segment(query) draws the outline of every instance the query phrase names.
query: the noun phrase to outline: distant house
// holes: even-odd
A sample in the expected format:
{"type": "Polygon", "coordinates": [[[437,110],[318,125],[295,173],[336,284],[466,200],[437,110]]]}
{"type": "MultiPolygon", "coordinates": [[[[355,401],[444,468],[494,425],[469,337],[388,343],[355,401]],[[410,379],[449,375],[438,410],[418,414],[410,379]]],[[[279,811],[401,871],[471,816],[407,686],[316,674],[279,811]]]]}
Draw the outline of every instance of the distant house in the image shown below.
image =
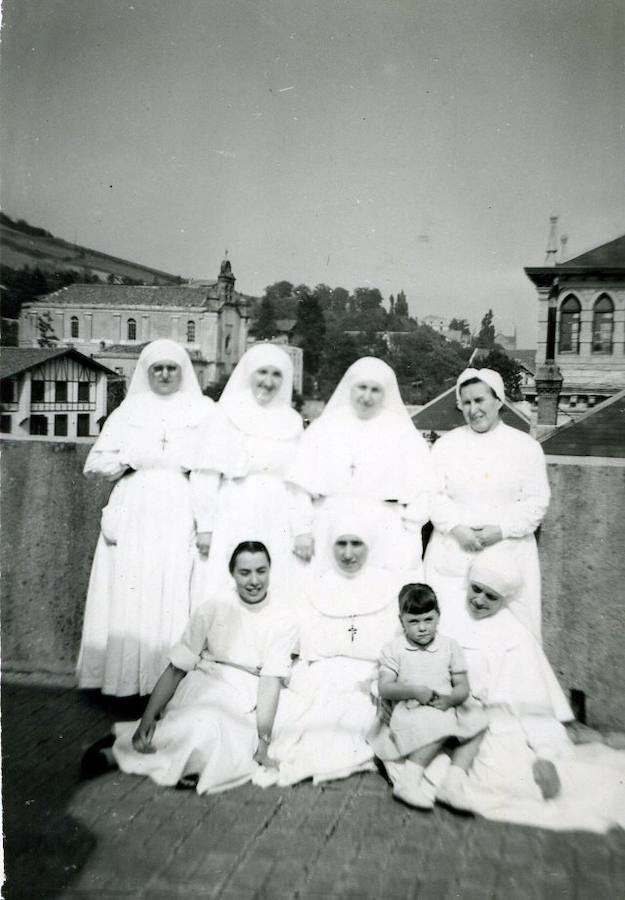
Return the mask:
{"type": "Polygon", "coordinates": [[[559,402],[570,415],[578,415],[625,388],[625,234],[615,239],[568,260],[545,266],[525,268],[525,273],[537,289],[538,305],[538,344],[536,364],[539,369],[546,362],[548,309],[555,302],[556,323],[555,363],[563,378],[559,402]]]}
{"type": "Polygon", "coordinates": [[[91,437],[99,434],[101,423],[107,412],[107,381],[116,374],[100,363],[71,348],[22,348],[4,347],[0,359],[0,431],[5,437],[18,438],[47,435],[70,441],[80,437],[91,437]]]}
{"type": "Polygon", "coordinates": [[[73,346],[82,353],[104,361],[128,380],[134,371],[141,347],[153,339],[166,337],[185,345],[191,356],[202,387],[219,382],[229,375],[246,349],[249,313],[247,298],[234,290],[235,280],[229,260],[224,259],[217,279],[174,285],[73,284],[33,302],[23,304],[19,322],[19,347],[33,347],[38,345],[42,316],[48,321],[54,338],[63,346],[73,346]]]}
{"type": "MultiPolygon", "coordinates": [[[[450,388],[428,403],[412,417],[412,422],[428,441],[432,439],[432,435],[439,437],[459,426],[465,424],[464,418],[456,404],[455,386],[450,388]]],[[[501,413],[502,420],[507,424],[529,434],[530,428],[530,423],[528,419],[507,400],[506,400],[501,413]]]]}
{"type": "Polygon", "coordinates": [[[516,351],[517,338],[516,329],[512,335],[507,335],[502,332],[497,332],[495,336],[495,343],[502,347],[505,351],[516,351]]]}
{"type": "Polygon", "coordinates": [[[542,446],[546,455],[562,457],[592,457],[625,459],[625,389],[594,408],[586,412],[569,424],[561,427],[541,439],[542,446]]]}
{"type": "Polygon", "coordinates": [[[443,336],[447,333],[449,326],[449,320],[443,317],[434,315],[428,315],[420,319],[421,324],[429,327],[443,336]]]}

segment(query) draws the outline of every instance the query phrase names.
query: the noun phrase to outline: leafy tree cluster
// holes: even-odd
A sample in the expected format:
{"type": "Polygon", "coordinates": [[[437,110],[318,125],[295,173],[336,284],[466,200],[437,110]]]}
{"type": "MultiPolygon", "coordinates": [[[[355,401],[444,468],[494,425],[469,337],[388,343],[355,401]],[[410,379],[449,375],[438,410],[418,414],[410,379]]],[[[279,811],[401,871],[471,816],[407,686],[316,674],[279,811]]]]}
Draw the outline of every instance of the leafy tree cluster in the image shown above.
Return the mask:
{"type": "Polygon", "coordinates": [[[305,393],[317,391],[320,397],[327,399],[348,367],[361,356],[375,356],[388,362],[396,371],[405,402],[426,402],[446,387],[466,365],[470,351],[457,344],[450,343],[427,326],[419,325],[416,319],[410,316],[407,299],[403,290],[390,297],[387,307],[380,291],[374,287],[357,287],[351,292],[342,287],[333,287],[321,282],[312,289],[304,284],[294,285],[286,280],[267,286],[263,297],[256,305],[253,333],[259,339],[270,339],[276,336],[278,319],[295,319],[292,340],[304,349],[305,393]]]}
{"type": "Polygon", "coordinates": [[[40,228],[30,225],[26,220],[22,219],[14,220],[9,216],[2,212],[0,212],[0,223],[20,232],[34,236],[49,237],[54,237],[51,233],[42,228],[40,228]]]}
{"type": "Polygon", "coordinates": [[[74,283],[101,283],[101,279],[95,274],[84,273],[68,270],[49,272],[36,267],[32,268],[26,266],[17,270],[0,264],[0,277],[4,289],[2,299],[2,315],[8,318],[18,318],[22,303],[30,301],[74,283]]]}

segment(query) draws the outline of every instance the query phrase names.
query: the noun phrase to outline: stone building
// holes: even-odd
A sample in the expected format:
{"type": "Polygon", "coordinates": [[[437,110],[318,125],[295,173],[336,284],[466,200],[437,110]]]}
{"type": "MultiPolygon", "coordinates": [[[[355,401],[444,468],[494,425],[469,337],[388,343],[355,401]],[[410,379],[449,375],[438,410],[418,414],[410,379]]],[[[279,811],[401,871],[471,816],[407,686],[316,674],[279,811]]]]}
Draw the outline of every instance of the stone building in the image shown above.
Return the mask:
{"type": "Polygon", "coordinates": [[[573,258],[541,267],[526,267],[525,272],[538,291],[538,335],[536,363],[538,369],[551,362],[562,378],[559,403],[572,416],[578,415],[625,388],[625,234],[573,258]],[[550,346],[548,339],[550,308],[554,332],[550,346]]]}
{"type": "Polygon", "coordinates": [[[95,360],[71,348],[22,348],[4,347],[0,361],[0,432],[7,437],[22,439],[32,436],[51,436],[70,441],[80,437],[88,438],[99,435],[101,423],[107,412],[107,381],[116,374],[95,360]]]}
{"type": "Polygon", "coordinates": [[[60,346],[72,346],[84,354],[100,360],[128,380],[133,372],[142,346],[157,338],[169,338],[184,344],[189,352],[202,387],[217,383],[229,375],[246,348],[249,316],[247,297],[235,291],[235,279],[229,259],[224,259],[217,280],[196,281],[179,285],[140,286],[115,284],[72,284],[36,301],[23,304],[19,321],[19,347],[36,347],[41,336],[41,322],[46,323],[49,339],[56,340],[60,346]]]}

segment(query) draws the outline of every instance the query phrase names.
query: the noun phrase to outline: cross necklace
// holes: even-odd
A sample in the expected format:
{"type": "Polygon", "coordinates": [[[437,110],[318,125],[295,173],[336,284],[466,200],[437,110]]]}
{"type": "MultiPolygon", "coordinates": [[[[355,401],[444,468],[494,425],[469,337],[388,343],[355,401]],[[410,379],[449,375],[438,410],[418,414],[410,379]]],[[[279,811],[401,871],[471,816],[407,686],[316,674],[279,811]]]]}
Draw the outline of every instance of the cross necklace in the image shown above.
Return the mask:
{"type": "Polygon", "coordinates": [[[164,452],[166,446],[169,442],[167,439],[166,435],[166,431],[164,431],[162,439],[160,443],[161,443],[162,448],[162,452],[164,452]]]}
{"type": "Polygon", "coordinates": [[[351,642],[353,643],[358,630],[356,626],[355,628],[354,622],[354,618],[355,618],[352,614],[351,620],[351,624],[349,628],[347,629],[348,631],[351,635],[351,642]]]}

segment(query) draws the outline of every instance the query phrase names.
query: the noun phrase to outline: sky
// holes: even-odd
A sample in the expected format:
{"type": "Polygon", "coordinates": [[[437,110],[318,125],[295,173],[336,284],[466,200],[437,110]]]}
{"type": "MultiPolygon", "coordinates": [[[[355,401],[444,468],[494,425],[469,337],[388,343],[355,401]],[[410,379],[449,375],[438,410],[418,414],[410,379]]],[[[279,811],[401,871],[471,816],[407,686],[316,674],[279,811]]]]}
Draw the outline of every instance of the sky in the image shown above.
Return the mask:
{"type": "Polygon", "coordinates": [[[1,53],[1,194],[4,211],[80,244],[187,277],[214,277],[227,247],[240,292],[261,295],[266,285],[284,279],[297,283],[379,287],[385,297],[404,289],[413,315],[458,316],[476,324],[492,306],[498,329],[518,332],[519,347],[535,345],[536,294],[522,267],[544,263],[550,215],[558,214],[570,257],[625,232],[625,93],[624,89],[625,4],[615,0],[167,0],[4,0],[1,53]]]}

